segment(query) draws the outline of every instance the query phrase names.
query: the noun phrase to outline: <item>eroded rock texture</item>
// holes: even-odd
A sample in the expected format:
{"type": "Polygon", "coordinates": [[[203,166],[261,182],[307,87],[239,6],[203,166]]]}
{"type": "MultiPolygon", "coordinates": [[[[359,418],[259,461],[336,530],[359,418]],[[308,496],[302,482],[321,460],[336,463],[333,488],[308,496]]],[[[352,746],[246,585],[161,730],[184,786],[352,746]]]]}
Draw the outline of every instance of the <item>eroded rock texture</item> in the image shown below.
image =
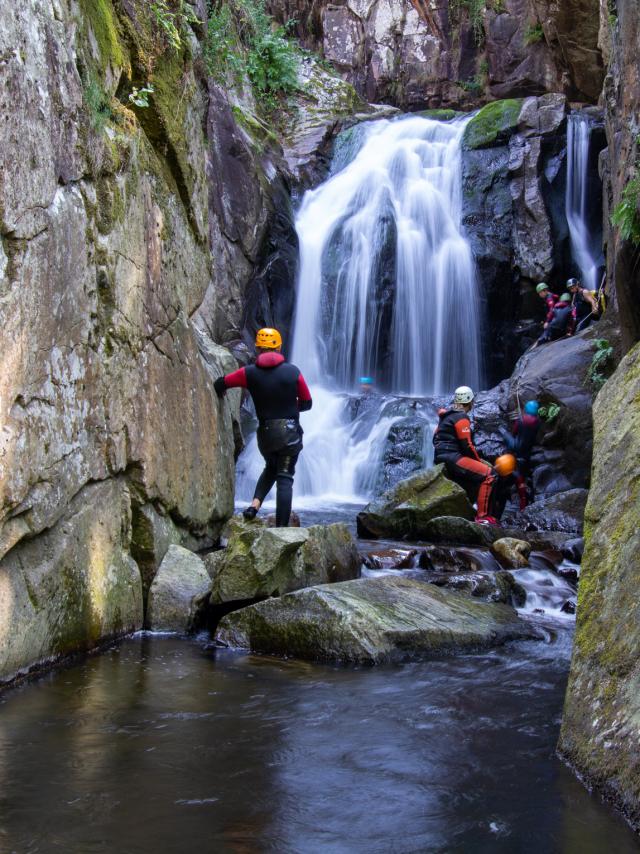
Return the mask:
{"type": "Polygon", "coordinates": [[[278,19],[296,21],[296,33],[303,43],[323,53],[368,101],[390,103],[406,108],[475,106],[487,99],[539,95],[549,92],[562,92],[574,100],[597,101],[602,83],[603,66],[598,44],[599,13],[597,0],[571,0],[561,3],[554,0],[510,0],[464,5],[441,0],[338,0],[309,3],[298,0],[269,0],[268,6],[278,19]]]}

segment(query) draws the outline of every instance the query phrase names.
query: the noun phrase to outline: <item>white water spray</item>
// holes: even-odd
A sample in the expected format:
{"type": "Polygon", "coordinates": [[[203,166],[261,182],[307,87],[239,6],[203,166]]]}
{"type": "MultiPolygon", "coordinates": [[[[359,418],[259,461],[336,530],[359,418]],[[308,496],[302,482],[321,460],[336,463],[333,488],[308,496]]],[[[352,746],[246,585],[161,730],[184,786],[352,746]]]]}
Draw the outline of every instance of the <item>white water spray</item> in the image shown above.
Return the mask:
{"type": "MultiPolygon", "coordinates": [[[[356,391],[360,376],[373,377],[375,390],[398,395],[420,396],[445,394],[462,383],[478,388],[482,379],[480,308],[474,259],[461,225],[461,141],[466,122],[442,123],[415,116],[374,122],[363,128],[364,143],[352,161],[315,190],[307,192],[296,220],[300,251],[292,361],[300,367],[311,387],[315,407],[300,418],[306,435],[295,481],[296,499],[310,495],[317,501],[363,501],[373,492],[389,428],[403,416],[384,416],[382,411],[389,398],[379,397],[379,405],[365,407],[368,416],[354,422],[349,395],[356,391]]],[[[243,456],[239,470],[238,494],[248,498],[262,465],[254,440],[243,456]]],[[[424,421],[424,464],[431,463],[431,440],[436,412],[424,421]]]]}
{"type": "Polygon", "coordinates": [[[597,279],[598,270],[603,260],[601,247],[597,236],[591,233],[589,227],[588,195],[589,187],[588,177],[591,136],[591,128],[588,117],[575,113],[569,115],[567,137],[567,153],[568,167],[566,191],[566,216],[569,227],[572,256],[580,271],[583,286],[591,290],[597,290],[599,283],[597,279]]]}

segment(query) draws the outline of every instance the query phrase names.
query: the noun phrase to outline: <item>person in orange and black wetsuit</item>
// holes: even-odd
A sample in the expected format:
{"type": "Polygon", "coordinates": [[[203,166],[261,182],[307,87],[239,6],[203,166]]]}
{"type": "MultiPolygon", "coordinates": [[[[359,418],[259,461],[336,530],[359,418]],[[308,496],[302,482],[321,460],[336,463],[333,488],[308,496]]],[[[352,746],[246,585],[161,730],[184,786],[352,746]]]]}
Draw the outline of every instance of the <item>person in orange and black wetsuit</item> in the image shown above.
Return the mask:
{"type": "Polygon", "coordinates": [[[444,463],[448,475],[463,486],[471,484],[478,487],[476,522],[482,524],[499,525],[498,520],[490,514],[493,492],[498,476],[494,468],[486,462],[482,461],[475,447],[468,414],[473,406],[474,392],[468,387],[464,386],[456,389],[452,406],[439,412],[439,423],[433,438],[436,463],[444,463]]]}
{"type": "Polygon", "coordinates": [[[302,448],[303,431],[299,423],[299,413],[312,409],[312,399],[306,383],[299,369],[286,361],[280,352],[282,341],[280,333],[273,328],[264,328],[257,332],[255,341],[258,354],[255,364],[244,367],[232,373],[216,379],[214,387],[219,397],[223,397],[229,388],[246,388],[252,396],[259,423],[257,434],[258,447],[265,460],[265,467],[257,483],[251,505],[242,512],[247,520],[254,519],[270,490],[276,483],[276,527],[287,527],[290,521],[293,485],[296,463],[302,448]]]}

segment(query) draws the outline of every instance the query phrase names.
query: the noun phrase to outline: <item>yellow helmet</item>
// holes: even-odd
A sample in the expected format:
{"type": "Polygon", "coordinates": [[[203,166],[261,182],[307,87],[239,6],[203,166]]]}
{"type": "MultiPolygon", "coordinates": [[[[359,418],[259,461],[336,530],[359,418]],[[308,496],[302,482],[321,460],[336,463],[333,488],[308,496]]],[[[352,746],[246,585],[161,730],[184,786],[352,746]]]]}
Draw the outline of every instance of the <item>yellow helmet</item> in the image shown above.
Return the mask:
{"type": "Polygon", "coordinates": [[[282,338],[280,334],[276,329],[270,328],[262,328],[256,333],[255,346],[261,349],[277,349],[282,346],[282,338]]]}

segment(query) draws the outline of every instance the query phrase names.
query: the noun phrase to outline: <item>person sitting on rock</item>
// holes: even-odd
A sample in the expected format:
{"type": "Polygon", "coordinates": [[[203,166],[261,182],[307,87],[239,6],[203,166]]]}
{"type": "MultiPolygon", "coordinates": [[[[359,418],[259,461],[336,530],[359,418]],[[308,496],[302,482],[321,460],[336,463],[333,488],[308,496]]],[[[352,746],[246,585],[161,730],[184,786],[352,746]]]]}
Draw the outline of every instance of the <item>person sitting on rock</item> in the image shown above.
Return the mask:
{"type": "Polygon", "coordinates": [[[566,336],[571,336],[573,333],[573,318],[571,300],[571,295],[567,293],[563,293],[551,312],[551,319],[545,323],[544,331],[533,346],[535,347],[541,344],[550,342],[566,336]]]}
{"type": "Polygon", "coordinates": [[[546,313],[543,325],[543,329],[546,330],[552,318],[553,309],[558,301],[558,296],[550,291],[549,287],[546,283],[542,282],[536,286],[536,292],[540,298],[544,300],[546,308],[546,313]]]}
{"type": "Polygon", "coordinates": [[[567,282],[567,292],[571,295],[573,327],[576,331],[580,331],[588,326],[592,319],[596,318],[599,312],[596,292],[582,288],[580,280],[576,278],[570,278],[567,282]]]}
{"type": "Polygon", "coordinates": [[[263,328],[257,332],[255,342],[258,353],[255,363],[215,380],[214,387],[219,397],[223,397],[228,389],[240,387],[248,389],[254,403],[259,423],[257,434],[258,447],[265,460],[265,467],[257,483],[251,505],[242,512],[247,520],[254,519],[268,493],[276,482],[276,527],[288,527],[291,514],[293,484],[296,461],[302,449],[302,429],[299,423],[299,412],[311,409],[312,399],[306,383],[299,369],[294,365],[286,362],[281,354],[282,340],[280,333],[273,328],[263,328]]]}
{"type": "Polygon", "coordinates": [[[497,478],[497,474],[493,467],[481,459],[474,445],[470,421],[468,415],[473,406],[474,394],[471,388],[463,386],[455,390],[453,405],[447,409],[441,409],[439,413],[439,422],[433,437],[436,463],[445,465],[448,476],[465,488],[470,485],[477,489],[477,513],[475,521],[480,524],[499,525],[498,520],[489,513],[492,503],[492,495],[497,478]]]}
{"type": "Polygon", "coordinates": [[[517,463],[517,467],[514,473],[519,499],[519,508],[522,512],[527,506],[533,493],[528,487],[527,483],[531,470],[531,457],[541,422],[538,414],[540,406],[536,400],[530,400],[525,404],[523,413],[517,418],[512,427],[511,434],[507,430],[502,431],[507,450],[515,456],[517,463]]]}

